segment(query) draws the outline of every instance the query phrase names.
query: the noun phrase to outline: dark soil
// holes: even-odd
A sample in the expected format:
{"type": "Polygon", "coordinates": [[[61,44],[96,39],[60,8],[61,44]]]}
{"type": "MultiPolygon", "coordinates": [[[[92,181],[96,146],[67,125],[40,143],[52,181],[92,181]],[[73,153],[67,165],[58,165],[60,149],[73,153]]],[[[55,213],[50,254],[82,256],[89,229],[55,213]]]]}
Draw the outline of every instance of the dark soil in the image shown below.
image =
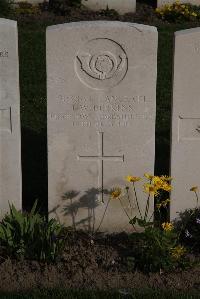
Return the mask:
{"type": "Polygon", "coordinates": [[[141,289],[151,288],[156,289],[186,291],[192,290],[196,291],[200,290],[200,266],[185,270],[177,270],[172,273],[151,273],[147,274],[134,270],[131,264],[129,264],[127,258],[131,253],[133,249],[128,237],[125,233],[114,235],[100,236],[96,238],[92,239],[84,233],[76,233],[68,236],[66,243],[65,249],[59,261],[54,264],[50,264],[34,261],[20,261],[9,259],[1,259],[0,268],[0,291],[22,291],[34,289],[39,290],[45,288],[82,288],[90,290],[133,289],[141,289]]]}

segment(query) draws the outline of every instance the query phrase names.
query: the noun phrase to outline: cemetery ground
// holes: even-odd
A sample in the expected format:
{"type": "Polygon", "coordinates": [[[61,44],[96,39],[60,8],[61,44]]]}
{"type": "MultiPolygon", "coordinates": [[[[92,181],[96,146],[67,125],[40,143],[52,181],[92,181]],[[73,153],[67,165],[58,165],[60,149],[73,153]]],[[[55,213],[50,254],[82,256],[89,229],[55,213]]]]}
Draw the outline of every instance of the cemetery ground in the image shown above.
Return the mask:
{"type": "MultiPolygon", "coordinates": [[[[18,20],[20,64],[20,91],[21,95],[22,147],[23,195],[23,209],[29,211],[37,197],[38,199],[41,213],[47,213],[47,160],[46,105],[46,81],[45,48],[45,34],[47,26],[67,22],[89,20],[115,20],[145,24],[157,26],[159,34],[158,65],[157,98],[156,149],[156,157],[155,175],[169,174],[170,118],[171,105],[173,34],[178,30],[200,26],[200,22],[174,23],[163,22],[155,15],[153,7],[139,1],[137,13],[120,16],[112,11],[107,11],[94,13],[81,9],[72,9],[64,16],[56,15],[47,11],[34,15],[12,15],[6,17],[18,20]]],[[[189,291],[199,292],[200,287],[200,269],[198,265],[192,268],[181,269],[171,272],[145,274],[139,271],[133,271],[131,262],[127,259],[133,249],[133,245],[125,233],[113,236],[105,236],[98,234],[92,243],[88,235],[82,232],[72,233],[68,231],[66,242],[66,249],[62,258],[55,264],[27,260],[23,261],[18,261],[14,259],[6,259],[2,256],[0,260],[0,278],[2,282],[0,290],[15,292],[32,289],[52,288],[56,287],[77,288],[108,290],[116,288],[121,289],[157,289],[164,290],[157,298],[191,298],[171,293],[173,290],[185,293],[189,291]]],[[[112,298],[111,295],[97,293],[90,298],[112,298]]],[[[149,290],[145,298],[156,298],[156,293],[149,290]]],[[[76,298],[89,298],[90,295],[80,294],[76,298]]],[[[134,298],[141,298],[137,293],[134,298]]],[[[120,295],[122,299],[129,296],[120,295]]],[[[113,295],[113,299],[120,298],[113,295]]],[[[30,293],[26,298],[31,298],[30,293]]],[[[196,294],[194,298],[198,298],[196,294]]]]}

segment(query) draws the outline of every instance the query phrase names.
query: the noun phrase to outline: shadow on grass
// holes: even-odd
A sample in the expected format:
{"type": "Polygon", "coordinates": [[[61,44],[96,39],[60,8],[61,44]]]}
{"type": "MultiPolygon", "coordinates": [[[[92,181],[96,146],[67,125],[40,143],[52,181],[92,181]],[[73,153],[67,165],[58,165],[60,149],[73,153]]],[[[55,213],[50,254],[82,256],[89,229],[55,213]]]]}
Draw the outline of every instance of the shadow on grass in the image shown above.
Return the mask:
{"type": "Polygon", "coordinates": [[[48,204],[48,186],[47,163],[47,139],[46,132],[38,133],[26,128],[21,128],[22,161],[22,175],[23,185],[22,189],[23,205],[23,210],[30,211],[36,199],[38,199],[38,205],[42,214],[47,214],[48,204]]]}

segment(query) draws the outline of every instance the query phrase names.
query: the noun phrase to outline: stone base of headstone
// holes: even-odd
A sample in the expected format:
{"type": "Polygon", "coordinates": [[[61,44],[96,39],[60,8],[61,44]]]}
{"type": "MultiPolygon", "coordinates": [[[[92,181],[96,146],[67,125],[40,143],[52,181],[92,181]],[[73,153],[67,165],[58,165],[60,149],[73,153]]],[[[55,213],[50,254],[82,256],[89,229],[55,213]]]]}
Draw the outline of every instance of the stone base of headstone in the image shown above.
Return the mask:
{"type": "Polygon", "coordinates": [[[113,9],[116,10],[119,14],[123,14],[136,11],[136,0],[122,0],[124,1],[118,0],[82,0],[82,4],[88,8],[92,10],[96,11],[109,8],[109,9],[113,9]]]}

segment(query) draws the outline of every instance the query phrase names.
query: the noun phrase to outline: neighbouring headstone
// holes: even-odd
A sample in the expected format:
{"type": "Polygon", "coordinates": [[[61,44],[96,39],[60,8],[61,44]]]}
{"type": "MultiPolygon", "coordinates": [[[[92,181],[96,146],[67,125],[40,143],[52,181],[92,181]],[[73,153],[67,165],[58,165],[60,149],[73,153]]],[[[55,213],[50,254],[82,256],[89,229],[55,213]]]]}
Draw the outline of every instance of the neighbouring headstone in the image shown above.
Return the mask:
{"type": "Polygon", "coordinates": [[[19,83],[18,49],[18,43],[17,22],[5,19],[0,19],[0,219],[9,209],[9,202],[14,204],[17,209],[21,209],[22,204],[21,195],[21,143],[20,120],[20,106],[19,83]]]}
{"type": "MultiPolygon", "coordinates": [[[[159,7],[163,6],[167,4],[172,4],[176,2],[176,0],[157,0],[157,7],[159,7]]],[[[200,0],[179,0],[180,3],[189,3],[195,5],[200,5],[200,0]]]]}
{"type": "Polygon", "coordinates": [[[173,184],[174,188],[171,194],[171,220],[178,216],[177,212],[183,211],[188,208],[194,208],[196,205],[196,200],[194,192],[189,191],[192,186],[200,186],[200,157],[199,153],[200,143],[200,99],[199,101],[200,88],[200,28],[196,28],[179,31],[175,33],[174,81],[173,86],[172,136],[171,153],[171,175],[173,178],[173,184]]]}
{"type": "MultiPolygon", "coordinates": [[[[51,26],[47,30],[47,47],[48,141],[49,211],[51,217],[56,217],[63,223],[80,228],[98,227],[110,196],[106,193],[116,186],[121,187],[126,187],[125,176],[130,174],[141,176],[148,171],[153,173],[154,167],[156,92],[157,54],[157,28],[149,26],[129,23],[96,21],[98,22],[82,22],[51,26]]],[[[127,217],[118,199],[110,201],[101,229],[111,232],[115,231],[132,230],[127,217]]],[[[142,189],[142,183],[138,182],[138,196],[143,213],[147,198],[142,189]]],[[[128,198],[123,198],[123,205],[130,212],[128,198]]],[[[153,208],[153,200],[149,206],[151,213],[153,208]]],[[[134,206],[134,215],[138,214],[136,206],[134,206]]],[[[133,194],[130,198],[134,200],[133,194]]]]}
{"type": "Polygon", "coordinates": [[[82,0],[82,4],[88,8],[92,10],[96,11],[104,9],[104,10],[107,9],[107,8],[116,10],[119,14],[123,14],[133,12],[137,11],[136,10],[136,0],[82,0]]]}

